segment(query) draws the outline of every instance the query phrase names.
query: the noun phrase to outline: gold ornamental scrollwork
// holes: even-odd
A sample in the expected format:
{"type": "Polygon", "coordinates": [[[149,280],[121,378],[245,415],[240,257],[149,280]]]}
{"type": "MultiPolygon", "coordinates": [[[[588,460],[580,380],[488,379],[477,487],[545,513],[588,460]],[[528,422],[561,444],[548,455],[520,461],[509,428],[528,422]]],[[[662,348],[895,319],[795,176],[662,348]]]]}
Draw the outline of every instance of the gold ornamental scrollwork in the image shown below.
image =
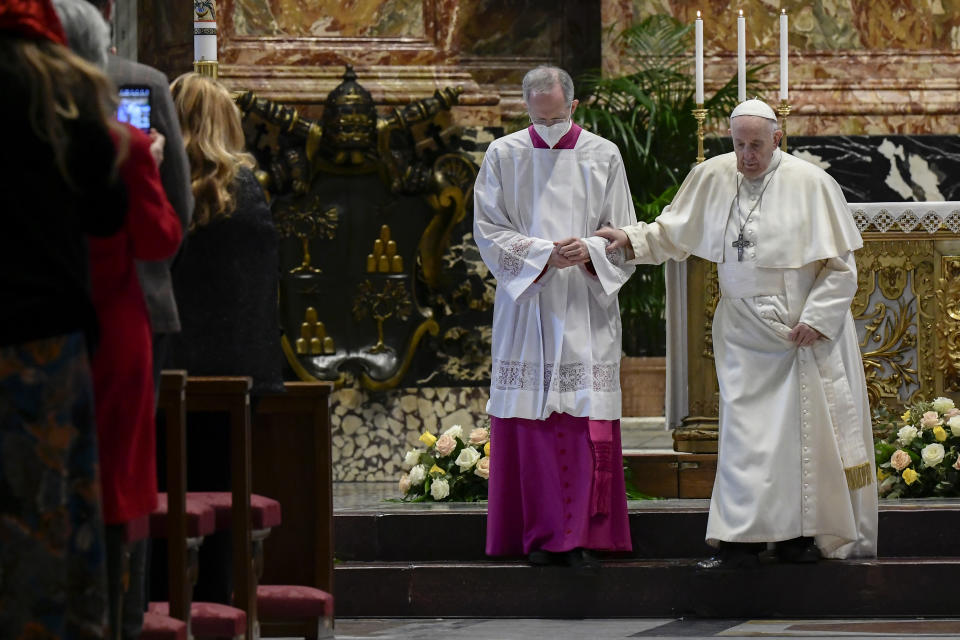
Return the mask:
{"type": "Polygon", "coordinates": [[[904,241],[868,241],[857,255],[858,269],[858,289],[851,307],[857,325],[869,399],[872,406],[883,404],[901,406],[931,395],[935,388],[935,361],[934,346],[936,303],[933,278],[934,268],[934,245],[932,241],[908,240],[904,241]]]}
{"type": "Polygon", "coordinates": [[[936,293],[939,316],[939,320],[937,324],[938,344],[936,361],[937,367],[943,374],[943,390],[947,392],[960,392],[960,256],[941,256],[941,276],[936,293]]]}
{"type": "Polygon", "coordinates": [[[714,358],[712,334],[712,325],[717,307],[720,297],[720,290],[717,266],[715,263],[710,263],[707,269],[704,285],[705,323],[704,348],[703,355],[710,360],[714,358]]]}

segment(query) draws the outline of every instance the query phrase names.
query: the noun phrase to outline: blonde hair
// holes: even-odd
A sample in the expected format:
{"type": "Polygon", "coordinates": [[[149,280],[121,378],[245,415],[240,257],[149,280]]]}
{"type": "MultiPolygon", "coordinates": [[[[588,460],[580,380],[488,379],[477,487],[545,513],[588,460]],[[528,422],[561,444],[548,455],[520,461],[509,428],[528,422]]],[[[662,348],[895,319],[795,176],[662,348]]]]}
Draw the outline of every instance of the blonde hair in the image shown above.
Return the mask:
{"type": "Polygon", "coordinates": [[[236,106],[229,91],[221,84],[209,78],[192,72],[181,75],[171,83],[171,89],[178,114],[191,171],[191,184],[196,203],[190,230],[207,225],[214,217],[230,215],[235,207],[235,178],[240,167],[253,168],[256,164],[252,155],[244,151],[244,138],[239,110],[236,106]]]}
{"type": "Polygon", "coordinates": [[[0,56],[18,76],[24,78],[27,92],[29,123],[35,135],[50,146],[56,167],[67,185],[74,189],[83,187],[75,179],[67,158],[70,136],[66,123],[79,120],[91,120],[103,126],[103,130],[112,134],[117,151],[114,164],[114,171],[125,160],[128,147],[128,132],[115,121],[116,99],[112,85],[101,70],[63,46],[49,41],[0,38],[0,56]]]}

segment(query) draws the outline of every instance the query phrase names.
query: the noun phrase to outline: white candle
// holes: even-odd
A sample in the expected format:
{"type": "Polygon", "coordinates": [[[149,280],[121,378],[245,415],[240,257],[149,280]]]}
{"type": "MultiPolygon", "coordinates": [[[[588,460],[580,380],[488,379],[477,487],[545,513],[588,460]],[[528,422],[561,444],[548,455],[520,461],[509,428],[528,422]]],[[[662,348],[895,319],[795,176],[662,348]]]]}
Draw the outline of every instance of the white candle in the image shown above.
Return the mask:
{"type": "Polygon", "coordinates": [[[704,102],[704,74],[703,65],[704,61],[703,46],[703,21],[701,17],[700,11],[697,11],[697,18],[695,22],[695,103],[701,106],[704,102]]]}
{"type": "Polygon", "coordinates": [[[217,61],[217,28],[215,12],[215,5],[213,0],[194,1],[194,35],[195,61],[217,61]]]}
{"type": "Polygon", "coordinates": [[[745,19],[742,8],[739,12],[737,27],[738,39],[738,55],[737,59],[738,79],[738,102],[742,102],[746,100],[746,75],[745,52],[746,45],[745,26],[745,19]]]}
{"type": "Polygon", "coordinates": [[[780,100],[785,102],[788,98],[788,18],[785,9],[783,9],[780,18],[780,100]]]}

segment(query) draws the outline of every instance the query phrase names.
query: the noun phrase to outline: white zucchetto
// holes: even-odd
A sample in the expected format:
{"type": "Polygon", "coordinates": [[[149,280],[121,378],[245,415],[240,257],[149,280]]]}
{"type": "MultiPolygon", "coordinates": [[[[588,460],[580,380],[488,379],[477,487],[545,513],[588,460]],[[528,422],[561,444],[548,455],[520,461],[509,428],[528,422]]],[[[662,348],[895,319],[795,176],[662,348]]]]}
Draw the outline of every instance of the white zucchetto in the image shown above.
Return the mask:
{"type": "Polygon", "coordinates": [[[740,103],[732,112],[730,118],[732,119],[739,116],[757,116],[777,122],[777,118],[772,108],[762,100],[754,98],[740,103]]]}

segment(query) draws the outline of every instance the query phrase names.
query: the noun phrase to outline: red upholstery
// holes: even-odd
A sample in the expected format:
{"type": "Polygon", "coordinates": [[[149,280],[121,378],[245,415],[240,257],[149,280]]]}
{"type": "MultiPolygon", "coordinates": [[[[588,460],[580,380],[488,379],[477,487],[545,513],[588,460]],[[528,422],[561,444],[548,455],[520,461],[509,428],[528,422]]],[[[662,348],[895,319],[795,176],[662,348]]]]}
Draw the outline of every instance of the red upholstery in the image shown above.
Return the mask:
{"type": "Polygon", "coordinates": [[[144,614],[142,630],[140,637],[141,640],[187,640],[187,626],[185,622],[165,615],[149,611],[144,614]]]}
{"type": "MultiPolygon", "coordinates": [[[[190,537],[201,537],[209,535],[215,532],[216,519],[213,509],[203,501],[191,498],[188,493],[186,504],[187,534],[190,537]]],[[[153,538],[166,538],[167,532],[167,516],[168,502],[166,493],[158,493],[158,505],[155,511],[150,515],[150,530],[153,538]]]]}
{"type": "Polygon", "coordinates": [[[124,526],[124,541],[127,543],[135,542],[150,537],[150,515],[145,515],[131,521],[126,522],[124,526]]]}
{"type": "MultiPolygon", "coordinates": [[[[251,525],[253,529],[267,529],[281,525],[281,506],[278,501],[259,495],[251,494],[251,525]]],[[[202,500],[214,509],[216,516],[216,524],[217,530],[230,529],[231,517],[232,495],[228,492],[189,492],[188,497],[202,500]]]]}
{"type": "MultiPolygon", "coordinates": [[[[203,602],[192,602],[190,611],[192,635],[199,638],[206,638],[210,637],[221,638],[234,637],[244,635],[246,631],[247,621],[245,612],[232,606],[217,603],[203,602]]],[[[148,612],[166,615],[169,611],[169,602],[150,602],[148,612]]]]}
{"type": "Polygon", "coordinates": [[[332,618],[334,613],[334,600],[332,595],[319,589],[307,586],[287,585],[258,585],[257,590],[257,611],[260,619],[282,621],[309,618],[332,618]]]}

